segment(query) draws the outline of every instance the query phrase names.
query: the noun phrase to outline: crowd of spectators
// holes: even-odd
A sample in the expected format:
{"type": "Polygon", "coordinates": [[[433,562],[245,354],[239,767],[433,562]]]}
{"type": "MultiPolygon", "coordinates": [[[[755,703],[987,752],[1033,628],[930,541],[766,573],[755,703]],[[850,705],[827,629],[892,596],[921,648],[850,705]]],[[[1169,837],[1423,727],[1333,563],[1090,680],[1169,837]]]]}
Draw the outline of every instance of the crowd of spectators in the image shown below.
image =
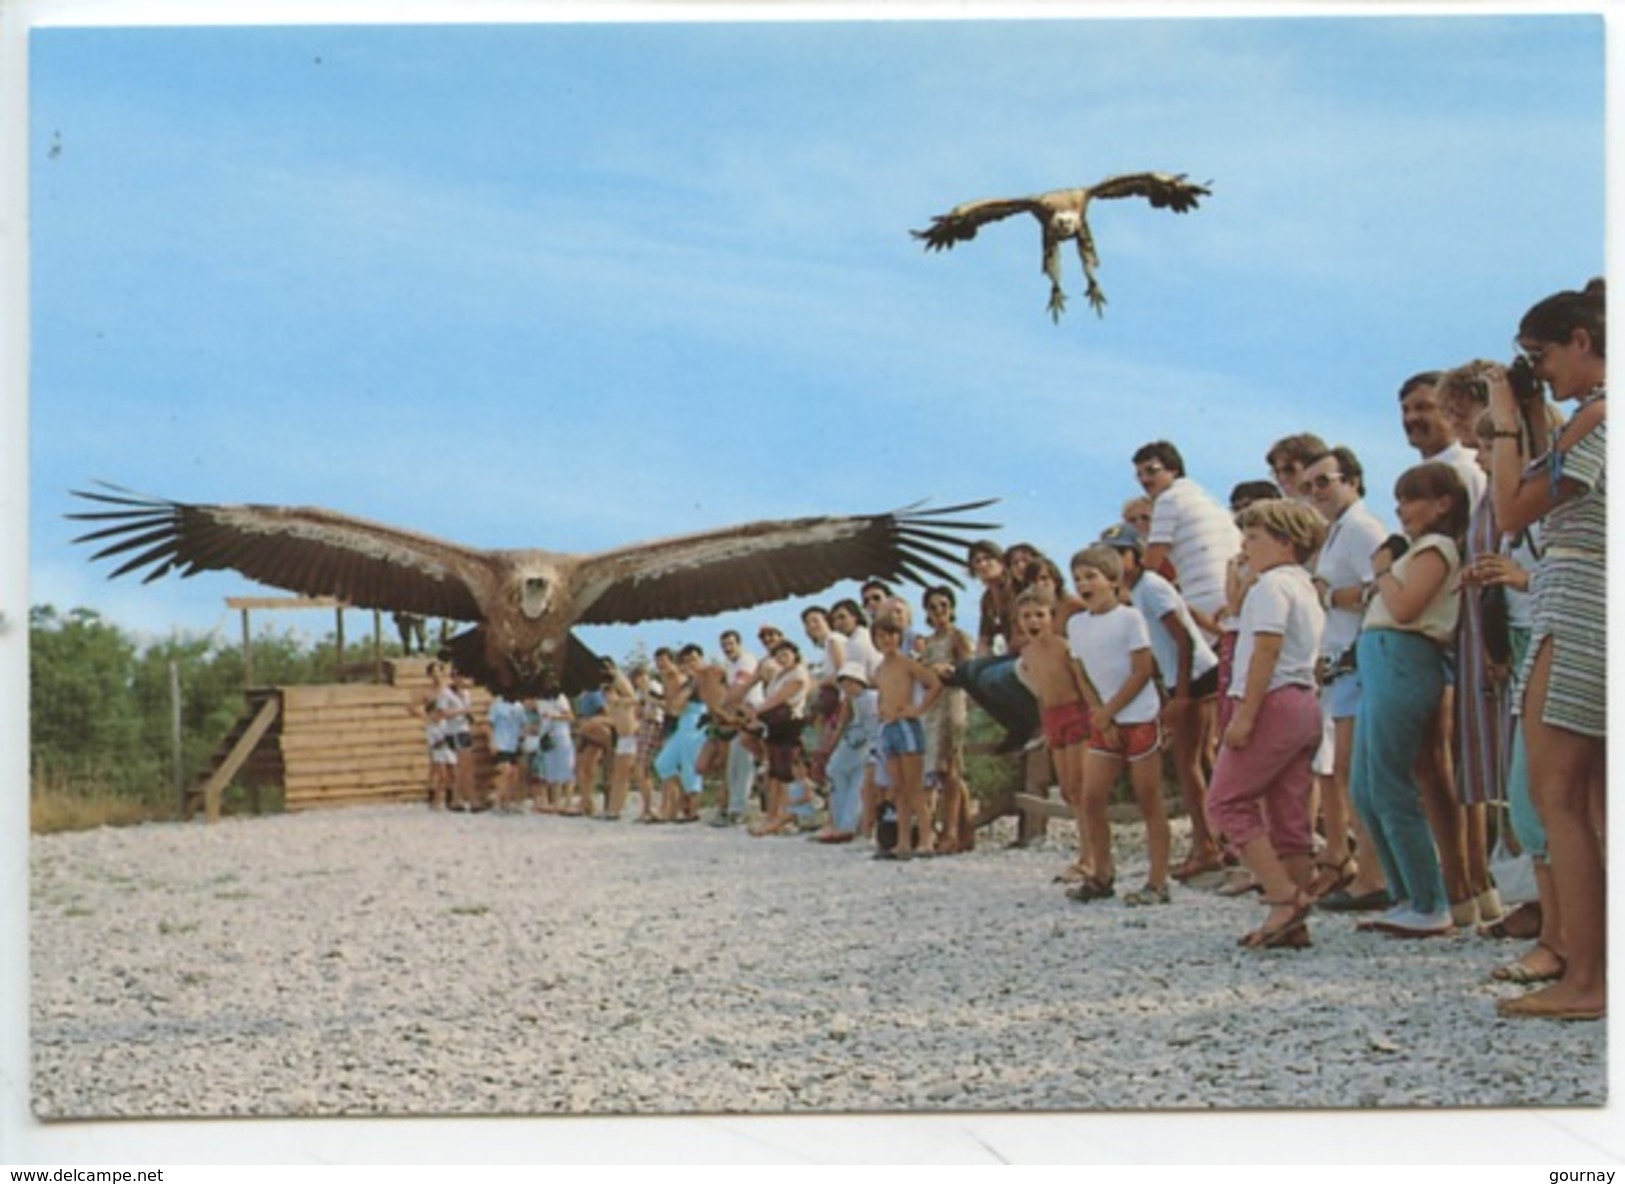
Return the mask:
{"type": "MultiPolygon", "coordinates": [[[[1500,1000],[1503,1016],[1590,1019],[1605,1015],[1604,814],[1606,468],[1605,295],[1601,280],[1541,301],[1519,323],[1512,365],[1480,361],[1412,376],[1398,385],[1401,426],[1418,460],[1395,481],[1393,521],[1369,497],[1357,452],[1306,431],[1275,440],[1261,454],[1270,478],[1241,483],[1222,502],[1192,478],[1175,443],[1152,440],[1130,458],[1140,495],[1061,564],[1028,543],[974,542],[965,563],[981,594],[968,632],[953,588],[926,588],[917,628],[913,604],[879,581],[799,616],[808,649],[767,623],[753,653],[736,631],[721,634],[717,658],[692,643],[625,673],[606,658],[601,691],[580,698],[491,705],[495,806],[621,819],[635,784],[643,824],[698,822],[708,775],[718,787],[708,822],[762,837],[803,832],[819,843],[873,842],[876,858],[901,861],[970,850],[995,813],[973,801],[964,776],[970,701],[1004,729],[991,751],[1042,768],[1077,820],[1078,856],[1057,878],[1076,902],[1144,907],[1178,903],[1174,888],[1260,898],[1264,917],[1238,939],[1248,949],[1312,949],[1311,925],[1346,915],[1362,931],[1420,941],[1464,932],[1531,943],[1494,974],[1525,991],[1500,1000]],[[1119,898],[1107,799],[1126,779],[1147,827],[1145,882],[1119,898]],[[1190,834],[1176,861],[1163,799],[1164,755],[1190,834]]],[[[431,802],[477,808],[464,761],[471,707],[458,679],[438,670],[425,710],[434,765],[431,802]]]]}

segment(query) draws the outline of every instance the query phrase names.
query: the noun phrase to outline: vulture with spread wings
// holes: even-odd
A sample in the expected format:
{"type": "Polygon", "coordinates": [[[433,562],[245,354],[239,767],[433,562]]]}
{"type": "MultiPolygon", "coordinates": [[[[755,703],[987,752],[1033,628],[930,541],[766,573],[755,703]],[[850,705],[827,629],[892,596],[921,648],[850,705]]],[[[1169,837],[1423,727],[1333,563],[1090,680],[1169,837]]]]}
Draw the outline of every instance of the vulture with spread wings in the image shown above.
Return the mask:
{"type": "Polygon", "coordinates": [[[208,570],[234,570],[259,582],[305,595],[338,597],[350,605],[472,622],[475,627],[450,640],[457,667],[488,687],[514,694],[572,692],[600,682],[597,658],[571,632],[573,625],[626,623],[712,614],[819,591],[841,580],[877,578],[927,583],[928,576],[958,584],[949,571],[962,565],[967,534],[997,527],[950,517],[990,505],[991,501],[880,514],[763,521],[580,556],[538,549],[481,550],[318,508],[190,504],[155,498],[104,485],[109,492],[74,491],[75,495],[112,508],[70,514],[73,520],[110,522],[73,541],[104,544],[92,559],[127,556],[109,579],[146,567],[145,583],[175,571],[184,577],[208,570]]]}
{"type": "Polygon", "coordinates": [[[982,225],[1024,212],[1032,214],[1042,226],[1042,269],[1053,284],[1047,309],[1057,323],[1067,301],[1061,283],[1061,243],[1075,239],[1087,280],[1086,296],[1100,316],[1107,301],[1095,274],[1100,261],[1087,220],[1087,207],[1092,200],[1144,196],[1153,206],[1183,213],[1197,207],[1199,198],[1210,194],[1210,188],[1187,181],[1185,174],[1146,172],[1114,176],[1093,186],[1050,191],[1033,197],[971,201],[957,206],[945,214],[935,216],[929,229],[909,233],[925,242],[926,250],[945,250],[960,242],[971,240],[982,225]]]}

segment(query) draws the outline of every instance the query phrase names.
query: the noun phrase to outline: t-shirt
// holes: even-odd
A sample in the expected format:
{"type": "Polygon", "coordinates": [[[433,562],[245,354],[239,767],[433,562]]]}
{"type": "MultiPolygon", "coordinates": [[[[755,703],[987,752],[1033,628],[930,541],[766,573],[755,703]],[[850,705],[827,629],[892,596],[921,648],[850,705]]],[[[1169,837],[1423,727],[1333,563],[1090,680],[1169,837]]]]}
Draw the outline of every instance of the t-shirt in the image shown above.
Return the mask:
{"type": "Polygon", "coordinates": [[[438,692],[435,704],[435,709],[448,715],[442,720],[442,735],[455,736],[470,733],[472,725],[470,718],[466,713],[471,706],[471,698],[449,684],[438,692]]]}
{"type": "MultiPolygon", "coordinates": [[[[753,654],[741,649],[739,657],[735,659],[724,658],[723,664],[728,686],[732,691],[742,684],[753,681],[758,671],[758,660],[753,654]]],[[[764,697],[761,685],[753,685],[744,696],[742,701],[744,705],[754,707],[760,704],[764,697]]]]}
{"type": "Polygon", "coordinates": [[[1469,510],[1476,508],[1488,488],[1487,474],[1480,468],[1476,459],[1476,450],[1464,446],[1459,440],[1434,455],[1425,458],[1426,462],[1441,462],[1450,464],[1457,470],[1469,495],[1469,510]]]}
{"type": "Polygon", "coordinates": [[[1364,628],[1385,628],[1417,632],[1443,644],[1453,642],[1459,621],[1460,602],[1459,595],[1461,567],[1459,553],[1454,541],[1444,534],[1428,533],[1413,541],[1409,550],[1391,566],[1395,577],[1403,582],[1409,567],[1417,556],[1429,550],[1436,550],[1447,561],[1448,578],[1417,619],[1403,625],[1397,622],[1380,594],[1374,595],[1367,609],[1364,621],[1364,628]]]}
{"type": "Polygon", "coordinates": [[[1164,622],[1164,617],[1171,612],[1177,616],[1176,627],[1184,629],[1192,643],[1190,679],[1192,683],[1218,665],[1217,655],[1192,618],[1186,601],[1168,580],[1154,572],[1144,571],[1131,590],[1134,605],[1143,616],[1156,662],[1164,687],[1171,693],[1177,690],[1179,653],[1176,639],[1164,622]]]}
{"type": "MultiPolygon", "coordinates": [[[[1315,564],[1315,576],[1329,588],[1340,589],[1369,582],[1373,573],[1371,557],[1387,536],[1385,527],[1361,500],[1353,503],[1329,526],[1328,533],[1315,564]]],[[[1321,645],[1321,653],[1329,658],[1336,658],[1354,643],[1359,631],[1362,613],[1358,606],[1331,608],[1327,615],[1321,645]]]]}
{"type": "Polygon", "coordinates": [[[1307,568],[1295,563],[1286,563],[1264,571],[1249,590],[1242,606],[1229,697],[1239,699],[1244,698],[1258,634],[1274,634],[1283,638],[1280,653],[1267,690],[1272,691],[1287,685],[1313,687],[1325,615],[1307,568]]]}
{"type": "MultiPolygon", "coordinates": [[[[1075,613],[1066,623],[1070,651],[1082,664],[1102,702],[1110,702],[1132,675],[1134,651],[1151,649],[1151,641],[1144,616],[1133,606],[1119,605],[1102,614],[1085,611],[1075,613]]],[[[1116,715],[1116,722],[1126,724],[1150,722],[1159,716],[1161,703],[1153,682],[1148,679],[1144,686],[1116,715]]]]}
{"type": "Polygon", "coordinates": [[[862,662],[867,677],[872,681],[883,657],[873,645],[869,629],[865,626],[859,624],[845,640],[847,662],[862,662]]]}
{"type": "Polygon", "coordinates": [[[1167,544],[1180,579],[1180,590],[1189,604],[1211,615],[1225,604],[1225,575],[1227,563],[1240,550],[1241,536],[1228,510],[1188,477],[1179,477],[1155,498],[1147,545],[1167,544]]]}
{"type": "Polygon", "coordinates": [[[492,701],[488,714],[493,748],[499,752],[517,752],[520,746],[520,738],[525,726],[525,710],[519,703],[499,697],[492,701]]]}

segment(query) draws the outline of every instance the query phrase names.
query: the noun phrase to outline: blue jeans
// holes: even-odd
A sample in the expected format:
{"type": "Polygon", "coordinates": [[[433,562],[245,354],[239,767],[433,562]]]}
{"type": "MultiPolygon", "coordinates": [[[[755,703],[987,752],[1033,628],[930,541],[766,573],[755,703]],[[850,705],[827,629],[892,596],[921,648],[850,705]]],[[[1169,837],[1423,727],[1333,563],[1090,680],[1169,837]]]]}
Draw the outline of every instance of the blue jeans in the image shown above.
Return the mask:
{"type": "Polygon", "coordinates": [[[743,818],[746,813],[757,767],[757,760],[745,747],[741,738],[737,736],[728,742],[725,766],[725,780],[727,787],[727,813],[734,818],[743,818]]]}
{"type": "Polygon", "coordinates": [[[955,668],[956,680],[989,715],[1014,736],[1024,739],[1036,732],[1040,723],[1038,706],[1030,691],[1018,680],[1016,654],[972,659],[955,668]]]}
{"type": "Polygon", "coordinates": [[[1436,715],[1445,683],[1441,647],[1421,634],[1391,629],[1364,630],[1358,641],[1357,661],[1361,682],[1361,697],[1356,717],[1351,775],[1351,798],[1368,830],[1395,901],[1408,901],[1418,912],[1430,914],[1450,908],[1437,851],[1413,771],[1432,720],[1436,715]]]}
{"type": "Polygon", "coordinates": [[[831,829],[855,835],[861,822],[863,804],[861,791],[867,762],[868,743],[851,744],[844,735],[836,745],[827,763],[826,770],[830,785],[829,811],[831,829]]]}

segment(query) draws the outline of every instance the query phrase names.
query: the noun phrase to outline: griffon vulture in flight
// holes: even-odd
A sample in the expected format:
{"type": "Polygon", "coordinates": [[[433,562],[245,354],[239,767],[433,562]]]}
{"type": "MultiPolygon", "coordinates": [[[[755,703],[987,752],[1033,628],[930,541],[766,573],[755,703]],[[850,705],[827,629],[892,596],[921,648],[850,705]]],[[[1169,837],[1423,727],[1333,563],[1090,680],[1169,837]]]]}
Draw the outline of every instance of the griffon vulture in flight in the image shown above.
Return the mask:
{"type": "Polygon", "coordinates": [[[450,640],[457,667],[486,686],[512,694],[553,693],[598,685],[601,672],[594,654],[571,634],[573,625],[625,623],[713,614],[822,590],[839,581],[875,578],[927,583],[926,576],[958,583],[937,561],[960,567],[969,533],[995,527],[948,517],[987,506],[991,501],[890,513],[757,522],[582,555],[536,549],[482,550],[318,508],[190,504],[159,499],[104,485],[110,492],[73,491],[76,496],[116,508],[70,514],[70,519],[111,522],[73,541],[106,543],[92,559],[131,554],[109,579],[146,567],[145,583],[175,571],[184,578],[206,570],[234,570],[256,581],[304,595],[338,597],[350,605],[472,622],[475,627],[450,640]]]}
{"type": "Polygon", "coordinates": [[[1211,194],[1209,188],[1187,181],[1185,175],[1148,172],[1114,176],[1093,186],[1050,191],[1033,197],[971,201],[933,218],[930,229],[909,232],[925,242],[926,250],[944,250],[975,237],[980,226],[1023,212],[1032,214],[1042,226],[1042,269],[1053,284],[1047,309],[1057,324],[1067,301],[1061,285],[1061,243],[1075,239],[1087,280],[1086,296],[1100,316],[1107,301],[1095,275],[1099,261],[1086,213],[1091,200],[1144,196],[1155,207],[1183,213],[1197,207],[1199,198],[1211,194]]]}

